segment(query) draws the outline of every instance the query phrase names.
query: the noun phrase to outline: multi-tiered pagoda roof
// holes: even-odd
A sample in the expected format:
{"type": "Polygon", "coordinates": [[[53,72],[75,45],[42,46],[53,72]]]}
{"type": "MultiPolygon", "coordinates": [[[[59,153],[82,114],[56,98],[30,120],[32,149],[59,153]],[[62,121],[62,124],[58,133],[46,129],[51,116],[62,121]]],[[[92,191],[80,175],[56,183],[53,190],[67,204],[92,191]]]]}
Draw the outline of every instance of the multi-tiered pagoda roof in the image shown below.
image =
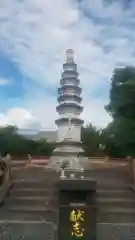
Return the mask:
{"type": "Polygon", "coordinates": [[[63,71],[61,75],[60,83],[60,87],[58,89],[58,99],[57,97],[58,103],[56,109],[60,117],[60,118],[55,121],[56,123],[57,124],[61,122],[62,121],[68,121],[69,116],[71,117],[73,122],[79,123],[83,123],[84,122],[80,119],[78,117],[82,111],[83,110],[83,106],[82,108],[81,104],[82,99],[81,94],[80,81],[78,77],[79,75],[77,71],[77,65],[74,61],[73,55],[73,51],[74,50],[70,49],[68,50],[67,51],[66,57],[66,61],[63,65],[63,71]]]}

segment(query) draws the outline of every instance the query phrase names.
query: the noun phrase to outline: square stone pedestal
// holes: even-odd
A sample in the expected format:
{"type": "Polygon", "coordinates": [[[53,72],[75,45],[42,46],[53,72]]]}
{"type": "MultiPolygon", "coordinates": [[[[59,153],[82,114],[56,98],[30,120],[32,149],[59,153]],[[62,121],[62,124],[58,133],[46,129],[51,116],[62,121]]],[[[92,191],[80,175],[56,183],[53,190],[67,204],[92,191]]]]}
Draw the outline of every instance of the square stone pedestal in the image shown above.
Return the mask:
{"type": "Polygon", "coordinates": [[[57,185],[57,186],[59,193],[59,208],[58,231],[58,240],[73,240],[77,239],[84,240],[95,240],[96,238],[96,205],[95,201],[96,185],[96,181],[91,179],[82,179],[84,180],[76,179],[63,179],[65,180],[60,180],[57,185]]]}

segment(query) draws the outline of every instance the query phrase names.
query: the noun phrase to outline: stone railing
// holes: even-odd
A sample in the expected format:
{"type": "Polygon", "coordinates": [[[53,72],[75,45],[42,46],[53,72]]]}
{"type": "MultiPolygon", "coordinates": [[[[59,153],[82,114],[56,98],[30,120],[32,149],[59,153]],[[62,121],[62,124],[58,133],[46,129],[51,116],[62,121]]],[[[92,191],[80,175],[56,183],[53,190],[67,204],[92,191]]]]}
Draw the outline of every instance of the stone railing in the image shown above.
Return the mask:
{"type": "MultiPolygon", "coordinates": [[[[103,166],[118,165],[122,165],[127,163],[130,161],[126,158],[112,158],[105,156],[107,157],[88,157],[90,158],[84,157],[84,158],[82,157],[81,159],[83,163],[84,167],[88,168],[92,166],[103,166]]],[[[31,165],[46,166],[49,162],[50,161],[49,157],[45,156],[39,157],[41,156],[33,156],[29,154],[25,157],[26,158],[20,159],[19,158],[15,160],[14,157],[12,158],[11,167],[22,167],[27,165],[31,165]]]]}
{"type": "Polygon", "coordinates": [[[133,180],[134,190],[135,188],[135,159],[131,160],[133,161],[133,180]]]}
{"type": "Polygon", "coordinates": [[[134,158],[130,158],[129,161],[129,167],[130,181],[131,186],[135,191],[135,159],[134,158]]]}
{"type": "Polygon", "coordinates": [[[7,194],[11,186],[11,163],[10,165],[11,161],[11,158],[9,154],[7,154],[5,158],[1,158],[0,161],[0,205],[3,201],[3,200],[7,194]]]}
{"type": "Polygon", "coordinates": [[[5,175],[5,171],[6,165],[5,161],[1,160],[3,161],[0,160],[0,186],[3,184],[5,175]]]}
{"type": "Polygon", "coordinates": [[[48,159],[45,155],[45,157],[33,156],[29,154],[28,153],[27,157],[23,158],[25,159],[19,159],[18,157],[18,161],[16,158],[16,161],[13,157],[11,163],[11,168],[13,169],[22,167],[35,165],[42,166],[46,166],[49,162],[49,157],[48,159]]]}

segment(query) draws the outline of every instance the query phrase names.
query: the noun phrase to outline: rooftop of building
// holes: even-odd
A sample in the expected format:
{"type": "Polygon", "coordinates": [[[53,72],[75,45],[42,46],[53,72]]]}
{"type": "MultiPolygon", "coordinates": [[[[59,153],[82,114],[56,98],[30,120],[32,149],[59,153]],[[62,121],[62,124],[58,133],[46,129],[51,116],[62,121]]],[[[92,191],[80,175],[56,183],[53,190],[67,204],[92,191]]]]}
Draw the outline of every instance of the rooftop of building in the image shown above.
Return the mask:
{"type": "Polygon", "coordinates": [[[18,132],[24,136],[29,139],[36,140],[45,139],[49,142],[53,142],[57,141],[57,130],[49,130],[51,131],[47,130],[40,131],[36,130],[22,129],[18,131],[18,132]]]}

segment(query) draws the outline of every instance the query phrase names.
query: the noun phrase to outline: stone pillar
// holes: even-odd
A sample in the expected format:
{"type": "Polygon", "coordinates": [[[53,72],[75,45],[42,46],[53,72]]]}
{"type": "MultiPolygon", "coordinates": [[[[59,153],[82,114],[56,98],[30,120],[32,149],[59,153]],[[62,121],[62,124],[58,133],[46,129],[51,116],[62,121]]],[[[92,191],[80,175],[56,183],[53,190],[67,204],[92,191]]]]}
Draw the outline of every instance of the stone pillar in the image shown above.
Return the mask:
{"type": "Polygon", "coordinates": [[[58,240],[73,240],[77,239],[84,240],[95,240],[96,238],[96,205],[95,201],[96,185],[96,181],[94,180],[90,180],[82,179],[84,180],[76,179],[63,179],[65,180],[60,180],[57,185],[57,186],[59,193],[59,206],[58,229],[58,240]]]}
{"type": "Polygon", "coordinates": [[[129,167],[129,180],[131,185],[135,188],[135,158],[128,158],[129,165],[128,163],[129,167]]]}
{"type": "Polygon", "coordinates": [[[32,155],[30,154],[28,154],[28,164],[31,164],[32,162],[32,155]]]}
{"type": "Polygon", "coordinates": [[[105,158],[104,158],[107,163],[110,159],[110,157],[109,156],[105,156],[105,158]]]}
{"type": "Polygon", "coordinates": [[[61,169],[61,173],[60,178],[62,179],[66,178],[64,169],[61,169]]]}
{"type": "Polygon", "coordinates": [[[5,175],[5,181],[8,182],[11,180],[11,156],[8,152],[5,157],[6,168],[5,172],[6,170],[5,175]]]}

